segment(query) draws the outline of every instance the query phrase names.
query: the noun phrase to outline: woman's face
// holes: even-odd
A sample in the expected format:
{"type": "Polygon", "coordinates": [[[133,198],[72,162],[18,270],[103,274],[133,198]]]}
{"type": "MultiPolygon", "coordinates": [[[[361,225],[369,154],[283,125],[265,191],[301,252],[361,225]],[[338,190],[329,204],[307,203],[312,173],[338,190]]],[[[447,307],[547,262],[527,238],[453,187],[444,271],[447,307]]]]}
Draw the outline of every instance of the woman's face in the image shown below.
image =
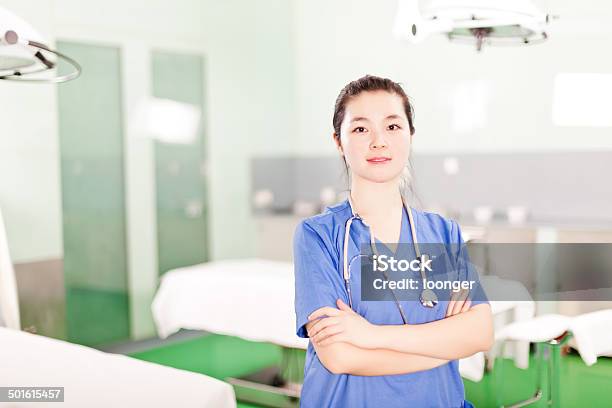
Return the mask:
{"type": "Polygon", "coordinates": [[[410,151],[411,138],[408,121],[406,116],[401,98],[396,94],[381,90],[363,92],[349,100],[345,108],[345,113],[341,127],[340,144],[339,149],[344,155],[353,175],[373,182],[386,182],[398,179],[407,163],[410,151]]]}

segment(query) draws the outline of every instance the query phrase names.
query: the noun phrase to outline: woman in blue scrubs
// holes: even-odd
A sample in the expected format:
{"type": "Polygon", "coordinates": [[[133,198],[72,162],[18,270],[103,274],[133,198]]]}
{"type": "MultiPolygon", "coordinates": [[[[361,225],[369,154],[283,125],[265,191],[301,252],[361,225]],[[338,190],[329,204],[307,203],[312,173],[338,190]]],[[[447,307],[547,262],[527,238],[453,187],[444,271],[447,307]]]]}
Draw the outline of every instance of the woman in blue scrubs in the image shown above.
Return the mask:
{"type": "MultiPolygon", "coordinates": [[[[343,254],[346,221],[356,212],[361,216],[352,223],[349,232],[348,260],[360,252],[360,244],[373,242],[412,243],[409,218],[402,198],[406,187],[403,175],[408,162],[414,131],[412,106],[400,85],[388,79],[366,76],[348,84],[340,93],[336,101],[333,119],[333,138],[349,172],[352,209],[348,199],[300,222],[294,236],[296,335],[309,338],[301,398],[301,407],[470,407],[470,403],[465,400],[463,383],[458,370],[458,359],[489,349],[493,341],[491,310],[485,298],[469,299],[459,295],[443,299],[433,308],[427,308],[417,301],[362,301],[360,276],[357,272],[350,275],[351,299],[343,278],[343,254]],[[399,311],[400,303],[404,314],[403,318],[399,311]]],[[[439,215],[411,208],[418,242],[461,245],[463,241],[458,224],[439,215]]]]}

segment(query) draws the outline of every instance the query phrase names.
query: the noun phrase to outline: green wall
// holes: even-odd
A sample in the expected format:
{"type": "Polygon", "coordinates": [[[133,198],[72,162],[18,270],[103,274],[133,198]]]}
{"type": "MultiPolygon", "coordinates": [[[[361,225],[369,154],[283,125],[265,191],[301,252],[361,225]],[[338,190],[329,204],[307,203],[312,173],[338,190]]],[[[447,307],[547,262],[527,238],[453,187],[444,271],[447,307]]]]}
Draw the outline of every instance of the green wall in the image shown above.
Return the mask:
{"type": "MultiPolygon", "coordinates": [[[[67,336],[69,341],[89,345],[101,344],[129,338],[129,327],[124,182],[124,152],[120,61],[121,57],[119,48],[79,43],[58,42],[59,50],[75,58],[83,67],[82,77],[58,87],[58,103],[63,225],[64,275],[66,295],[67,336]]],[[[68,68],[61,65],[60,70],[64,71],[68,68]]]]}
{"type": "MultiPolygon", "coordinates": [[[[156,142],[154,151],[157,210],[158,263],[160,275],[171,269],[205,262],[208,258],[208,242],[207,223],[208,205],[206,183],[206,154],[204,134],[204,119],[202,115],[200,131],[192,144],[172,144],[156,142]]],[[[204,112],[204,64],[202,56],[155,51],[152,54],[152,92],[154,97],[168,99],[197,106],[204,112]]]]}

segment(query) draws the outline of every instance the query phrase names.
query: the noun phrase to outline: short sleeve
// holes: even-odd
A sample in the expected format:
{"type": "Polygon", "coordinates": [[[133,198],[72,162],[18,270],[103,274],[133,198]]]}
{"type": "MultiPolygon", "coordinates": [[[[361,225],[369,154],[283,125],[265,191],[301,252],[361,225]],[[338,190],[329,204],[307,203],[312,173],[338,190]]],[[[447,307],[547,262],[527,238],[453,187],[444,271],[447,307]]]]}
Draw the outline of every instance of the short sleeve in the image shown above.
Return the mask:
{"type": "Polygon", "coordinates": [[[295,284],[295,298],[296,332],[299,337],[308,337],[305,325],[308,321],[308,316],[317,309],[326,306],[337,307],[336,300],[340,298],[347,302],[343,281],[338,268],[338,257],[333,249],[330,238],[323,230],[320,234],[304,220],[295,229],[293,245],[295,284]]]}
{"type": "Polygon", "coordinates": [[[452,232],[453,242],[450,244],[456,246],[457,258],[456,258],[458,269],[458,279],[464,281],[475,282],[469,296],[472,306],[483,303],[489,304],[489,302],[483,287],[481,285],[478,271],[475,265],[471,262],[466,244],[463,239],[459,225],[456,221],[451,220],[452,226],[452,232]]]}

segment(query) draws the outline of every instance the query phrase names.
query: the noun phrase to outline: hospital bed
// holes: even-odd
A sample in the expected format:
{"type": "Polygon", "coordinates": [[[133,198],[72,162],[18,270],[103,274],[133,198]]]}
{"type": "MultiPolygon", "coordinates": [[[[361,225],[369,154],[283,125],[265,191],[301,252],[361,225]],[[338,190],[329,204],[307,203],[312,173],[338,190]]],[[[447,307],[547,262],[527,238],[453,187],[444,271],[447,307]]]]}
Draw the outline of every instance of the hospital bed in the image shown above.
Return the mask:
{"type": "MultiPolygon", "coordinates": [[[[273,343],[282,346],[282,362],[280,367],[271,367],[243,378],[232,378],[226,379],[234,385],[238,399],[261,404],[282,407],[297,406],[303,374],[303,367],[298,366],[296,353],[307,348],[308,339],[299,338],[295,333],[294,282],[293,265],[287,262],[258,259],[243,259],[211,262],[173,270],[164,274],[152,305],[153,317],[160,337],[164,338],[182,328],[199,330],[238,337],[252,341],[273,343]]],[[[534,317],[534,302],[507,302],[491,302],[494,315],[509,321],[519,321],[534,317]]],[[[459,369],[463,377],[479,382],[485,371],[485,354],[479,353],[471,357],[460,360],[459,369]]],[[[529,353],[529,342],[515,344],[514,356],[517,366],[527,368],[529,353]]]]}
{"type": "Polygon", "coordinates": [[[24,402],[0,402],[0,407],[82,407],[135,407],[236,408],[235,395],[231,386],[223,381],[200,374],[185,371],[139,360],[126,356],[107,353],[83,346],[17,330],[0,327],[0,385],[6,387],[64,387],[63,403],[49,402],[28,403],[24,402]]]}
{"type": "Polygon", "coordinates": [[[239,400],[275,407],[298,407],[303,372],[298,362],[300,352],[308,347],[308,339],[296,337],[295,330],[293,264],[285,262],[256,259],[244,259],[211,262],[173,270],[163,275],[160,286],[152,303],[152,312],[159,336],[164,338],[182,328],[187,329],[203,330],[208,332],[239,337],[251,341],[272,343],[282,347],[282,361],[279,367],[271,366],[245,377],[227,379],[234,387],[239,400]]]}

